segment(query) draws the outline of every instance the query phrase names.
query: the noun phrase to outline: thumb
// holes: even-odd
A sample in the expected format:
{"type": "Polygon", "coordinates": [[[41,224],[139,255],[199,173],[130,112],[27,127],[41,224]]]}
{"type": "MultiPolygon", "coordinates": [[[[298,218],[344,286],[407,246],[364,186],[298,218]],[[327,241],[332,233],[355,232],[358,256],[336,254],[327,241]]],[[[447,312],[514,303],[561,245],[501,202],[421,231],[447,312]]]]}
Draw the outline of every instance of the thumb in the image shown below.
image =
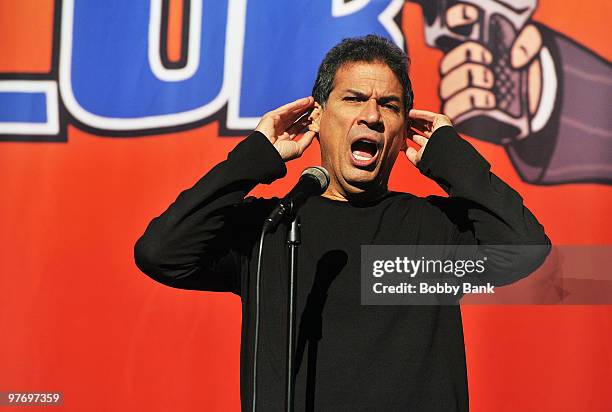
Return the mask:
{"type": "Polygon", "coordinates": [[[541,34],[535,25],[532,24],[525,26],[515,40],[511,50],[511,66],[516,69],[523,67],[529,62],[538,54],[542,47],[542,38],[541,34]]]}
{"type": "Polygon", "coordinates": [[[405,152],[408,159],[412,164],[416,166],[419,160],[418,157],[418,153],[416,149],[410,146],[408,146],[405,152]]]}
{"type": "Polygon", "coordinates": [[[302,137],[301,139],[300,139],[296,142],[298,146],[298,156],[301,156],[304,151],[310,146],[316,134],[314,131],[307,131],[302,137]]]}

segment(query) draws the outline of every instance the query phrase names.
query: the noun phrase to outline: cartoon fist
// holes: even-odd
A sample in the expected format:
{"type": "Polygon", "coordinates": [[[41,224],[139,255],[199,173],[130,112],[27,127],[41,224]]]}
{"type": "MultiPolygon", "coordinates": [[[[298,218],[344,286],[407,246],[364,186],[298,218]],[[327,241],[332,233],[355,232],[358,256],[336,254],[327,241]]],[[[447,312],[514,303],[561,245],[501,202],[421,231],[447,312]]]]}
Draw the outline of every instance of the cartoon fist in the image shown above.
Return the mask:
{"type": "Polygon", "coordinates": [[[432,2],[421,2],[426,19],[426,40],[428,44],[443,50],[445,54],[440,64],[440,76],[439,93],[442,103],[442,112],[451,119],[459,131],[481,139],[501,143],[524,138],[531,134],[530,121],[539,105],[542,83],[539,55],[542,45],[542,35],[536,26],[527,22],[536,5],[536,1],[518,1],[525,4],[520,14],[517,7],[511,8],[503,3],[489,0],[477,2],[458,2],[445,9],[431,9],[432,2]]]}

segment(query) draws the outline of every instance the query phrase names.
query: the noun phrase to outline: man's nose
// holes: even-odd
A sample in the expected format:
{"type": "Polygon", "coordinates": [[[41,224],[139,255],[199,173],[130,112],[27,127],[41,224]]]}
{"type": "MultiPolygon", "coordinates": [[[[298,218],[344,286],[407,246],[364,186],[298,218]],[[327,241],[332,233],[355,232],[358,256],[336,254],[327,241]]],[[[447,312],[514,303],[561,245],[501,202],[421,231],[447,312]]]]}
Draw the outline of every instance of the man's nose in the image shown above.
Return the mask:
{"type": "Polygon", "coordinates": [[[384,130],[381,113],[379,109],[378,102],[374,99],[369,99],[364,105],[359,115],[358,124],[362,124],[367,126],[379,132],[383,132],[384,130]]]}

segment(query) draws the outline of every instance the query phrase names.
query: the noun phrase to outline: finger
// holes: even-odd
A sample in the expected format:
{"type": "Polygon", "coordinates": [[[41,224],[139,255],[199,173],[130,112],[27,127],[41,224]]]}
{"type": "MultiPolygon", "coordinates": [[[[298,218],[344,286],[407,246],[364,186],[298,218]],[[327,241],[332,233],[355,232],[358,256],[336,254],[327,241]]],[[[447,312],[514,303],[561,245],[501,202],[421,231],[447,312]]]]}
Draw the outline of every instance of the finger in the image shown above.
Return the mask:
{"type": "Polygon", "coordinates": [[[432,123],[429,121],[427,121],[419,119],[411,119],[409,122],[409,126],[411,127],[415,127],[423,129],[425,129],[431,126],[432,123]]]}
{"type": "Polygon", "coordinates": [[[454,68],[466,62],[479,63],[484,65],[488,65],[492,63],[493,59],[492,53],[483,46],[475,42],[469,41],[461,44],[450,51],[445,55],[440,64],[440,71],[441,75],[444,75],[454,68]]]}
{"type": "Polygon", "coordinates": [[[418,134],[414,134],[413,136],[412,134],[411,140],[418,144],[418,145],[422,147],[426,145],[428,141],[428,138],[418,134]]]}
{"type": "Polygon", "coordinates": [[[295,121],[287,128],[287,132],[292,133],[298,134],[304,131],[304,129],[308,127],[312,122],[309,118],[309,114],[311,113],[311,110],[308,110],[305,112],[295,121]]]}
{"type": "Polygon", "coordinates": [[[298,154],[301,155],[311,144],[316,134],[316,133],[312,131],[308,131],[298,140],[296,142],[298,145],[298,154]]]}
{"type": "Polygon", "coordinates": [[[410,146],[409,145],[406,151],[406,155],[408,159],[412,164],[416,166],[418,162],[418,151],[412,147],[410,146]]]}
{"type": "Polygon", "coordinates": [[[466,63],[455,68],[442,78],[439,88],[440,96],[443,100],[447,100],[451,96],[460,91],[470,87],[475,87],[487,89],[491,89],[494,84],[494,74],[490,69],[483,65],[472,63],[466,63]]]}
{"type": "Polygon", "coordinates": [[[471,5],[467,4],[457,4],[448,8],[446,12],[446,23],[449,28],[453,28],[470,24],[474,23],[478,20],[479,14],[477,8],[471,5]]]}
{"type": "Polygon", "coordinates": [[[415,119],[410,122],[410,130],[417,133],[428,137],[430,135],[433,128],[433,124],[431,121],[427,121],[419,119],[415,119]]]}
{"type": "Polygon", "coordinates": [[[542,47],[542,38],[538,29],[533,25],[529,25],[524,28],[516,39],[511,49],[511,63],[514,68],[519,68],[524,66],[534,58],[539,52],[542,47]]]}
{"type": "Polygon", "coordinates": [[[413,124],[411,127],[411,131],[422,136],[424,136],[428,138],[430,137],[432,133],[433,125],[430,123],[425,125],[413,124]]]}
{"type": "Polygon", "coordinates": [[[474,109],[493,109],[496,105],[495,97],[492,92],[483,89],[472,88],[466,89],[456,94],[444,103],[443,112],[450,118],[454,120],[459,116],[474,109]]]}
{"type": "Polygon", "coordinates": [[[277,108],[269,112],[270,113],[279,114],[287,112],[295,109],[299,110],[299,109],[307,107],[314,104],[314,99],[310,96],[304,97],[291,102],[277,108]]]}
{"type": "Polygon", "coordinates": [[[280,116],[282,122],[287,123],[287,127],[288,126],[302,117],[306,113],[313,110],[314,103],[305,105],[301,106],[294,106],[283,110],[276,113],[280,116]]]}
{"type": "Polygon", "coordinates": [[[417,122],[421,121],[421,123],[433,123],[437,115],[438,114],[433,112],[424,110],[415,109],[411,109],[409,112],[409,118],[412,120],[417,122]]]}
{"type": "Polygon", "coordinates": [[[278,114],[279,120],[277,124],[279,130],[285,130],[291,133],[297,133],[302,131],[308,125],[310,121],[308,118],[309,113],[312,111],[313,105],[308,106],[295,108],[278,114]]]}

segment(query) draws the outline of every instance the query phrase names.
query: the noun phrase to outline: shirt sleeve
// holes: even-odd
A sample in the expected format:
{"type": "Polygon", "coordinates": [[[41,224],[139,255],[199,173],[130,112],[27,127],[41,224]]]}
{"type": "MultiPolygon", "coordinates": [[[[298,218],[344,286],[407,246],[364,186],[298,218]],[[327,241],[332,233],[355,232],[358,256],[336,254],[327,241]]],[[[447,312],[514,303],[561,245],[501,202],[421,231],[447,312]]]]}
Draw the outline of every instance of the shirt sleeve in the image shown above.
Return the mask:
{"type": "Polygon", "coordinates": [[[242,257],[247,249],[244,243],[253,239],[246,232],[255,228],[257,219],[253,214],[264,216],[266,205],[251,198],[245,199],[246,194],[260,183],[269,183],[286,175],[286,167],[278,152],[262,133],[254,132],[236,146],[224,161],[216,165],[192,187],[182,192],[167,210],[150,222],[144,233],[136,243],[134,251],[135,261],[140,270],[158,282],[177,288],[240,293],[240,278],[242,257]],[[244,213],[249,213],[253,219],[249,219],[244,213]]]}
{"type": "Polygon", "coordinates": [[[546,235],[543,227],[524,204],[521,196],[498,177],[490,171],[490,164],[476,150],[473,146],[459,136],[452,126],[442,126],[430,138],[418,167],[421,172],[438,183],[449,196],[447,204],[449,208],[454,210],[456,216],[465,215],[469,224],[469,230],[457,231],[457,243],[473,243],[479,256],[487,256],[488,279],[499,285],[513,282],[529,274],[541,264],[550,251],[550,240],[546,235]]]}

